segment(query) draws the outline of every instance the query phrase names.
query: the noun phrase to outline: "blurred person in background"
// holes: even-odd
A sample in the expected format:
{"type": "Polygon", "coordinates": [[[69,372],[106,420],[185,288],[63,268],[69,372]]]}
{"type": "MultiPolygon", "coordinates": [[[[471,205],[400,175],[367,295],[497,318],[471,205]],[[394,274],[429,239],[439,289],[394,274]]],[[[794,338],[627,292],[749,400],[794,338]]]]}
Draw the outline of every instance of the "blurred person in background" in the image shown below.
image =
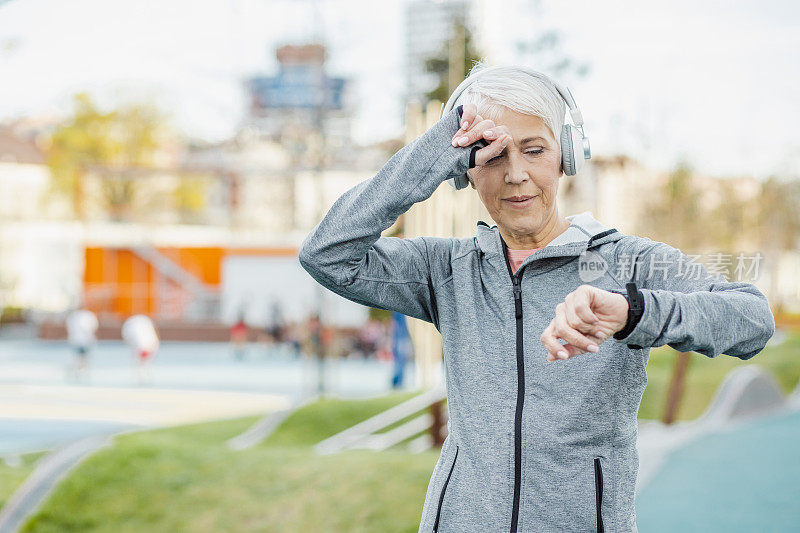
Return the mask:
{"type": "Polygon", "coordinates": [[[151,319],[145,315],[140,314],[129,317],[124,323],[122,327],[122,337],[124,341],[132,350],[137,361],[138,379],[139,384],[143,384],[150,381],[151,377],[149,369],[150,362],[159,349],[160,343],[155,327],[151,319]]]}
{"type": "Polygon", "coordinates": [[[521,66],[487,67],[479,63],[453,93],[435,124],[392,156],[377,174],[345,192],[304,240],[299,253],[300,264],[322,285],[353,302],[398,312],[433,324],[441,334],[449,416],[447,435],[428,484],[419,531],[592,531],[637,532],[634,499],[638,468],[637,413],[647,380],[646,366],[651,348],[667,344],[681,352],[696,351],[711,358],[723,353],[745,361],[760,353],[775,330],[775,322],[766,298],[753,284],[727,281],[668,244],[620,232],[596,220],[589,211],[564,217],[556,205],[560,178],[575,175],[589,156],[581,112],[568,89],[545,75],[521,66]],[[463,238],[381,236],[412,206],[429,198],[444,181],[475,191],[496,225],[478,221],[475,236],[463,238]],[[565,124],[567,105],[573,124],[565,124]]]}
{"type": "Polygon", "coordinates": [[[308,317],[305,324],[305,342],[307,353],[314,357],[320,358],[323,357],[322,352],[323,348],[322,327],[318,313],[311,313],[308,317]]]}
{"type": "Polygon", "coordinates": [[[331,325],[326,325],[320,322],[320,338],[322,349],[322,353],[326,356],[330,355],[337,336],[335,326],[331,325]]]}
{"type": "Polygon", "coordinates": [[[393,349],[392,326],[391,319],[387,321],[379,321],[380,331],[380,337],[377,345],[376,354],[376,359],[380,361],[390,362],[393,361],[393,349]]]}
{"type": "Polygon", "coordinates": [[[406,316],[393,310],[392,313],[392,353],[394,361],[394,370],[391,383],[393,389],[397,389],[403,387],[405,367],[407,362],[413,355],[413,344],[407,324],[406,316]]]}
{"type": "Polygon", "coordinates": [[[379,321],[371,317],[364,326],[359,331],[359,349],[364,359],[375,358],[380,347],[384,333],[379,321]]]}
{"type": "Polygon", "coordinates": [[[231,345],[234,357],[237,361],[243,360],[245,355],[248,338],[248,327],[244,319],[244,313],[240,312],[236,321],[232,327],[231,326],[230,335],[231,345]]]}
{"type": "Polygon", "coordinates": [[[97,317],[93,312],[82,307],[79,307],[68,314],[66,321],[66,326],[68,342],[72,346],[76,353],[75,374],[76,380],[80,380],[85,374],[89,352],[96,343],[96,335],[99,325],[97,317]]]}
{"type": "Polygon", "coordinates": [[[286,328],[286,342],[290,345],[293,358],[298,359],[301,355],[302,350],[301,347],[302,329],[301,324],[296,321],[291,321],[286,328]]]}
{"type": "Polygon", "coordinates": [[[285,327],[285,321],[281,304],[278,300],[273,300],[270,305],[268,318],[267,331],[271,344],[279,344],[283,342],[283,339],[285,327]]]}

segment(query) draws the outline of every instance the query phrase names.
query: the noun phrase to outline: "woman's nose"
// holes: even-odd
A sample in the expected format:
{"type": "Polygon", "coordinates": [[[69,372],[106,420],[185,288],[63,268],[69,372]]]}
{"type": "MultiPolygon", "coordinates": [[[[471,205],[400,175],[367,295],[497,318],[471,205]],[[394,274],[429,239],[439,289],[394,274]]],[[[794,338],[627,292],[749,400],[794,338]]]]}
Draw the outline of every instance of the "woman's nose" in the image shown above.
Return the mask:
{"type": "Polygon", "coordinates": [[[513,162],[509,162],[508,167],[507,165],[505,180],[507,183],[511,183],[515,184],[522,183],[530,177],[523,165],[517,164],[513,162]]]}

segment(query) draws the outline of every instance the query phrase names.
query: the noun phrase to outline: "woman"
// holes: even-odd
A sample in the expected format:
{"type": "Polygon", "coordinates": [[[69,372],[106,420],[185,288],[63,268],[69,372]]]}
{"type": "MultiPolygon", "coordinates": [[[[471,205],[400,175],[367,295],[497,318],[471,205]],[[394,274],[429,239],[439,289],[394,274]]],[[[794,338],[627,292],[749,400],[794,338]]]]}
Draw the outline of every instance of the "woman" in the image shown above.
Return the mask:
{"type": "Polygon", "coordinates": [[[149,362],[159,349],[160,343],[159,338],[152,320],[147,316],[142,314],[138,314],[130,317],[123,323],[121,331],[123,340],[133,351],[138,360],[138,378],[140,386],[150,381],[149,362]]]}
{"type": "Polygon", "coordinates": [[[79,380],[83,377],[86,371],[87,361],[89,351],[93,348],[97,341],[96,334],[99,327],[99,323],[95,314],[82,306],[80,306],[70,313],[66,320],[67,338],[76,351],[76,360],[75,377],[79,380]]]}
{"type": "Polygon", "coordinates": [[[704,268],[687,269],[688,257],[669,245],[606,227],[587,212],[565,217],[558,210],[556,195],[561,175],[575,172],[574,144],[561,134],[565,116],[564,97],[547,77],[520,67],[478,67],[471,72],[453,106],[429,130],[396,153],[376,175],[344,193],[302,243],[300,263],[321,284],[348,299],[432,322],[442,335],[450,429],[429,483],[419,531],[636,531],[634,497],[637,472],[637,412],[647,380],[645,369],[651,347],[667,344],[682,352],[694,350],[711,358],[723,353],[745,360],[757,355],[774,332],[774,320],[764,296],[752,284],[727,282],[722,276],[711,277],[704,268]],[[443,181],[465,175],[497,225],[478,222],[475,238],[380,237],[414,203],[426,200],[443,181]]]}

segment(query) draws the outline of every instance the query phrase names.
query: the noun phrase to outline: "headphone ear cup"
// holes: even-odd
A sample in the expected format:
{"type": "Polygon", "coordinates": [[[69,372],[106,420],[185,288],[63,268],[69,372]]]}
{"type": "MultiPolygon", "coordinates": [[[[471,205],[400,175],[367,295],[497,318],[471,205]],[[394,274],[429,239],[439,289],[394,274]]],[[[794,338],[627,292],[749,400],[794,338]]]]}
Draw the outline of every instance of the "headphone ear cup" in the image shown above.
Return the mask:
{"type": "Polygon", "coordinates": [[[574,174],[578,174],[582,169],[585,163],[585,158],[583,146],[583,133],[577,128],[570,125],[571,141],[573,160],[573,166],[574,174]]]}
{"type": "Polygon", "coordinates": [[[562,169],[565,174],[569,176],[572,176],[576,174],[573,143],[573,137],[570,124],[563,124],[560,140],[562,155],[562,169]]]}
{"type": "Polygon", "coordinates": [[[469,186],[468,175],[466,173],[462,176],[458,176],[448,179],[447,181],[451,186],[457,190],[460,190],[469,186]]]}

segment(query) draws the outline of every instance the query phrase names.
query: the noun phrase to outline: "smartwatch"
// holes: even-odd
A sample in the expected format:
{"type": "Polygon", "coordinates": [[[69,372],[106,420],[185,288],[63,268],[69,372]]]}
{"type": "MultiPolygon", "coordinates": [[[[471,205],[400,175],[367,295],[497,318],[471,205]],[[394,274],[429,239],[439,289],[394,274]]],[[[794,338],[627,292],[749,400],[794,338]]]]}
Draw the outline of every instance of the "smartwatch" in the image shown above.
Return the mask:
{"type": "MultiPolygon", "coordinates": [[[[626,285],[626,292],[615,290],[610,290],[609,292],[623,295],[626,299],[629,305],[627,321],[624,327],[613,335],[614,339],[620,340],[628,336],[633,330],[639,322],[644,312],[644,300],[642,292],[638,289],[635,282],[628,282],[626,285]]],[[[638,349],[642,348],[641,346],[628,344],[630,348],[638,349]]]]}

